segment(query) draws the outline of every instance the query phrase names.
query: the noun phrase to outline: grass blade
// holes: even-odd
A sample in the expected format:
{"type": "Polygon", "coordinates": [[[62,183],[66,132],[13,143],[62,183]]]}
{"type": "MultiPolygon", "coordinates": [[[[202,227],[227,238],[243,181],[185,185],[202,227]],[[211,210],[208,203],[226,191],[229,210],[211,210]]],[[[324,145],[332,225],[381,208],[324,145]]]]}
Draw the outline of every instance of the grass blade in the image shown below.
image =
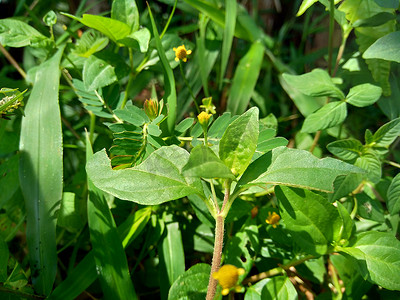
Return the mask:
{"type": "Polygon", "coordinates": [[[148,7],[150,19],[151,21],[156,48],[162,64],[164,73],[165,88],[165,92],[164,97],[166,98],[168,105],[168,117],[167,119],[168,129],[170,133],[174,133],[175,122],[176,118],[177,98],[175,86],[175,81],[174,77],[173,72],[166,57],[164,49],[162,46],[160,37],[150,7],[148,7]]]}
{"type": "Polygon", "coordinates": [[[25,116],[22,120],[20,142],[21,156],[19,172],[21,187],[25,200],[27,216],[27,239],[30,257],[30,264],[32,272],[32,280],[37,293],[45,295],[50,294],[55,279],[57,267],[56,238],[56,218],[55,213],[62,196],[63,175],[62,134],[60,112],[58,102],[58,94],[60,73],[59,66],[64,47],[61,47],[53,57],[39,66],[36,73],[36,77],[32,91],[25,109],[25,116]]]}
{"type": "Polygon", "coordinates": [[[231,51],[232,43],[234,35],[236,22],[237,12],[237,4],[236,0],[225,0],[226,11],[225,18],[225,23],[222,47],[221,58],[221,69],[219,81],[219,89],[223,88],[222,87],[223,78],[225,73],[228,61],[231,51]]]}

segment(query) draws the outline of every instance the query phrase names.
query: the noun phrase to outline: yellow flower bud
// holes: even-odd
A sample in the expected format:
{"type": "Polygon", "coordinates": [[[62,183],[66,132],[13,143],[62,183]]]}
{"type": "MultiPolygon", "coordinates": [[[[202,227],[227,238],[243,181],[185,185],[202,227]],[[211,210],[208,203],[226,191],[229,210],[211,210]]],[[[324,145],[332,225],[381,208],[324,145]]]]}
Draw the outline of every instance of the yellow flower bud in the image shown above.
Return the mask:
{"type": "Polygon", "coordinates": [[[158,116],[159,112],[159,105],[157,100],[151,99],[146,99],[144,103],[144,110],[146,114],[150,119],[151,120],[153,120],[158,116]]]}
{"type": "Polygon", "coordinates": [[[235,288],[236,290],[240,290],[240,286],[237,285],[237,280],[238,282],[239,275],[243,275],[246,271],[242,268],[238,268],[235,266],[227,264],[227,265],[222,266],[218,271],[213,273],[212,275],[214,279],[218,280],[218,281],[222,288],[222,295],[227,295],[229,292],[231,288],[235,288]]]}
{"type": "Polygon", "coordinates": [[[266,223],[267,223],[273,226],[273,228],[276,228],[279,224],[280,216],[274,212],[268,212],[268,218],[266,219],[266,223]]]}
{"type": "Polygon", "coordinates": [[[198,116],[198,120],[202,127],[206,129],[207,129],[209,120],[211,116],[211,114],[209,114],[203,111],[204,112],[201,112],[198,116]]]}
{"type": "Polygon", "coordinates": [[[175,56],[176,54],[175,61],[183,60],[181,61],[185,62],[187,61],[187,56],[191,54],[193,52],[190,50],[186,50],[185,46],[183,45],[182,45],[177,48],[175,48],[174,46],[173,51],[175,51],[175,56]]]}

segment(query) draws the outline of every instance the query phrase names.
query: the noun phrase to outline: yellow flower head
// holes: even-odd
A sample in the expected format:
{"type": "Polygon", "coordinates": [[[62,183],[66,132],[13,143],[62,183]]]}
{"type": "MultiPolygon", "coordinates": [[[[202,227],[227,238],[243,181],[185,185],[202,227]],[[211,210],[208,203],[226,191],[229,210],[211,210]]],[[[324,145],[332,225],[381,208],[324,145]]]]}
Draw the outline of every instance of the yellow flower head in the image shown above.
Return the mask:
{"type": "Polygon", "coordinates": [[[182,45],[177,48],[175,48],[174,46],[173,51],[175,51],[175,56],[176,54],[175,61],[183,60],[181,61],[185,62],[187,61],[187,56],[191,54],[193,52],[190,50],[186,50],[185,46],[183,45],[182,45]]]}
{"type": "Polygon", "coordinates": [[[212,275],[214,279],[218,280],[218,281],[222,288],[222,295],[227,295],[229,292],[231,288],[234,288],[238,291],[240,291],[241,287],[237,285],[237,283],[239,276],[245,273],[245,270],[241,268],[238,268],[235,266],[227,264],[227,265],[222,266],[218,271],[213,273],[212,275]]]}
{"type": "Polygon", "coordinates": [[[267,223],[273,226],[273,228],[276,228],[279,224],[280,216],[274,212],[268,212],[268,218],[266,219],[266,223],[267,223]]]}
{"type": "Polygon", "coordinates": [[[198,115],[198,120],[200,124],[201,125],[206,128],[207,128],[209,120],[211,116],[212,115],[207,113],[203,111],[198,115]]]}

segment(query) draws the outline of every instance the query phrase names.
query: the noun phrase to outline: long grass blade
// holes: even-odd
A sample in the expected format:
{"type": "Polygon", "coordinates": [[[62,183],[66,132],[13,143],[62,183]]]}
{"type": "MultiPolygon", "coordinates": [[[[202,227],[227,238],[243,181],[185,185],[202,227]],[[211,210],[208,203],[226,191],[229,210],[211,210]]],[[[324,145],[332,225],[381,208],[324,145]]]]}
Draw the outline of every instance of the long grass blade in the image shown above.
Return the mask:
{"type": "Polygon", "coordinates": [[[33,88],[25,109],[25,116],[22,120],[20,142],[21,156],[19,172],[21,187],[25,200],[27,216],[27,227],[26,231],[33,285],[37,293],[44,295],[50,294],[55,279],[57,267],[56,238],[56,218],[55,214],[62,196],[63,174],[63,159],[61,119],[58,101],[58,95],[60,72],[59,66],[64,47],[61,47],[55,55],[38,67],[33,88]]]}

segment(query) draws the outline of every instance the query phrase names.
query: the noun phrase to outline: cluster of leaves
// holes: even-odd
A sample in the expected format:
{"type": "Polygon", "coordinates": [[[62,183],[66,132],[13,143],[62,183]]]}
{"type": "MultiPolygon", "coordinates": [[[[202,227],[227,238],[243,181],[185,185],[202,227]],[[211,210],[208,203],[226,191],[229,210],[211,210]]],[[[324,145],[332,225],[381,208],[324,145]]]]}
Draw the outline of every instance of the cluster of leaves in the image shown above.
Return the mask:
{"type": "MultiPolygon", "coordinates": [[[[73,12],[63,2],[33,1],[18,0],[11,16],[0,20],[0,46],[7,59],[2,57],[0,115],[0,295],[12,299],[38,298],[73,299],[87,295],[109,299],[203,299],[210,294],[210,263],[218,243],[223,246],[222,262],[245,270],[229,288],[243,287],[235,296],[240,299],[295,299],[302,296],[332,299],[386,299],[400,297],[400,246],[399,237],[400,187],[398,137],[400,133],[398,11],[400,1],[356,0],[272,1],[284,4],[286,16],[277,9],[272,20],[285,19],[273,36],[267,35],[262,8],[254,0],[251,8],[232,0],[155,1],[147,5],[131,0],[113,0],[101,15],[86,13],[89,8],[83,0],[73,12]],[[330,41],[320,51],[307,52],[319,31],[330,41]],[[173,49],[183,45],[192,52],[185,62],[177,60],[173,49]],[[195,119],[202,109],[207,120],[195,119]],[[340,36],[339,45],[334,44],[334,35],[340,36]],[[14,48],[24,49],[20,58],[14,48]]],[[[214,299],[223,298],[220,286],[214,299]]]]}

